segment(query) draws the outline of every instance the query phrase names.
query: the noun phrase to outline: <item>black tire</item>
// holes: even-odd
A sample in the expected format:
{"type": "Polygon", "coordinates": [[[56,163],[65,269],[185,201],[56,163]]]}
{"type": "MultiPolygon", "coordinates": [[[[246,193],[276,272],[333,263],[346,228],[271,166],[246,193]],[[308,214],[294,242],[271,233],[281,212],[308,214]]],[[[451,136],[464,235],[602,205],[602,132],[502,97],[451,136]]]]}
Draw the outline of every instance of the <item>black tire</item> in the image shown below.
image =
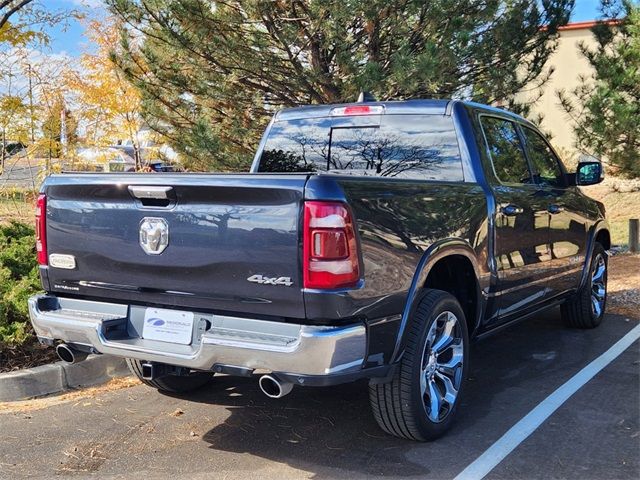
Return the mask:
{"type": "Polygon", "coordinates": [[[185,393],[202,387],[211,381],[214,373],[202,372],[193,372],[187,376],[167,375],[151,380],[143,378],[142,369],[142,361],[134,359],[127,358],[126,361],[131,372],[143,383],[157,389],[161,392],[176,393],[185,393]]]}
{"type": "Polygon", "coordinates": [[[384,431],[395,436],[412,440],[423,441],[433,440],[444,434],[451,427],[464,388],[468,366],[468,332],[464,313],[458,301],[450,294],[443,291],[429,289],[422,292],[412,316],[407,334],[407,340],[402,358],[390,382],[379,384],[369,384],[370,401],[375,419],[384,431]],[[455,399],[447,408],[443,417],[439,418],[442,406],[439,407],[436,415],[438,422],[428,417],[433,409],[425,405],[425,397],[421,385],[437,385],[436,372],[440,372],[439,356],[434,356],[432,346],[437,346],[439,337],[435,336],[431,339],[426,338],[432,331],[438,332],[438,324],[433,331],[432,327],[435,321],[441,322],[444,315],[448,324],[450,318],[446,312],[452,313],[456,318],[455,333],[460,339],[441,351],[442,355],[450,349],[452,362],[455,351],[462,351],[462,360],[455,369],[455,382],[459,382],[455,399]],[[425,367],[424,360],[428,351],[429,359],[425,367]],[[437,367],[432,365],[435,358],[437,367]],[[423,380],[430,376],[432,380],[423,380]],[[432,368],[431,373],[424,374],[432,368]]]}
{"type": "Polygon", "coordinates": [[[566,301],[561,307],[561,315],[566,325],[572,328],[589,329],[598,327],[601,323],[605,313],[607,294],[606,290],[608,262],[606,252],[601,244],[596,243],[593,250],[592,257],[587,280],[583,288],[571,298],[566,301]],[[602,274],[602,283],[604,286],[604,293],[602,301],[597,303],[601,305],[599,314],[594,306],[594,301],[598,301],[595,291],[599,289],[594,283],[594,274],[597,270],[601,258],[604,263],[604,270],[602,274]]]}

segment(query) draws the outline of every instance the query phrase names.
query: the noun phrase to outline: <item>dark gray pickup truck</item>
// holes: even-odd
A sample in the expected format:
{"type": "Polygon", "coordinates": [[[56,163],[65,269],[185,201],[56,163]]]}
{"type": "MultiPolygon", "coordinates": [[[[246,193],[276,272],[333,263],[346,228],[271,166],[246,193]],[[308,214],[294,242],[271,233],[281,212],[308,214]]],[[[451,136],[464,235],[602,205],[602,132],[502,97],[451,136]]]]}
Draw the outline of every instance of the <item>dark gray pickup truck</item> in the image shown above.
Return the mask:
{"type": "Polygon", "coordinates": [[[143,382],[162,391],[183,392],[209,383],[214,373],[258,377],[261,390],[278,399],[296,386],[322,386],[368,378],[373,416],[387,433],[415,440],[435,439],[452,423],[469,367],[468,342],[545,309],[561,304],[563,318],[572,327],[593,328],[602,321],[606,302],[607,254],[611,242],[602,204],[583,195],[577,186],[600,182],[603,169],[598,162],[580,162],[577,172],[568,174],[547,141],[529,121],[503,110],[461,101],[419,100],[301,107],[278,112],[267,128],[249,174],[66,174],[50,176],[43,184],[37,207],[37,250],[44,293],[29,299],[32,322],[41,342],[56,346],[61,359],[74,363],[93,353],[126,357],[132,370],[143,382]]]}

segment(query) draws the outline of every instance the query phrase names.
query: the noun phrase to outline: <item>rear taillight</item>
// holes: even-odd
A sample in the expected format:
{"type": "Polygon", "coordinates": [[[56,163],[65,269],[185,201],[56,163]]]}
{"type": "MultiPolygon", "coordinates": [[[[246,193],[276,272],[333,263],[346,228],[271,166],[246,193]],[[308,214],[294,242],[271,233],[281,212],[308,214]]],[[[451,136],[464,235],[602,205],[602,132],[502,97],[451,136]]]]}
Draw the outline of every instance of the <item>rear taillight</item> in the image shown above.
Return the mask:
{"type": "Polygon", "coordinates": [[[353,287],[358,283],[360,276],[359,263],[355,233],[352,217],[348,208],[343,204],[338,202],[308,201],[304,203],[304,225],[303,246],[304,264],[304,288],[327,289],[353,287]]]}
{"type": "Polygon", "coordinates": [[[36,205],[36,215],[35,230],[36,240],[37,260],[40,265],[47,265],[47,255],[46,232],[46,196],[43,194],[39,194],[36,205]]]}

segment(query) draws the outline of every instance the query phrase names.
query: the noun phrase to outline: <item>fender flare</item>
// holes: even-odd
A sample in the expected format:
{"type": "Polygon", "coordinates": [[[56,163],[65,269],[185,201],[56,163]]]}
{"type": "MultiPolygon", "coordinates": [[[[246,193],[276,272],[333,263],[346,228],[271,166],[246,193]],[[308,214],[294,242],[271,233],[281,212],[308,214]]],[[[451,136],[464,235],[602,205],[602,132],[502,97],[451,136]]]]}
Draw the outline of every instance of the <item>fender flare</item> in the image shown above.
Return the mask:
{"type": "MultiPolygon", "coordinates": [[[[460,255],[469,259],[474,270],[476,280],[478,300],[480,301],[481,295],[481,290],[479,283],[480,274],[476,254],[468,241],[458,238],[450,238],[437,241],[428,248],[422,256],[418,264],[410,287],[408,293],[397,334],[394,348],[390,363],[394,363],[399,360],[402,350],[406,332],[412,312],[416,306],[415,302],[418,294],[422,286],[425,282],[433,266],[440,260],[449,256],[456,255],[460,255]]],[[[474,320],[477,325],[483,309],[478,307],[477,318],[474,320]]]]}
{"type": "Polygon", "coordinates": [[[593,250],[595,245],[598,234],[602,231],[606,231],[610,234],[610,230],[608,222],[604,218],[595,223],[591,230],[588,240],[584,264],[583,266],[578,290],[582,289],[586,283],[588,276],[593,254],[593,250]]]}

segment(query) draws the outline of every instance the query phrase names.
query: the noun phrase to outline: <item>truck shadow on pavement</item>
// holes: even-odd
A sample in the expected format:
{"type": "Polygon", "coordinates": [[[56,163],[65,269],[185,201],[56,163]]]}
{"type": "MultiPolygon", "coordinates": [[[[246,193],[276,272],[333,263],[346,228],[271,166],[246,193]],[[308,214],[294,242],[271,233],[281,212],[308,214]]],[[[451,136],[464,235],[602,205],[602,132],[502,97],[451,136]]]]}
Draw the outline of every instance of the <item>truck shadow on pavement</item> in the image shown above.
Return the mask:
{"type": "Polygon", "coordinates": [[[325,388],[295,388],[291,394],[279,400],[269,399],[260,392],[255,378],[216,377],[211,386],[181,398],[192,401],[225,406],[230,414],[223,423],[214,426],[201,437],[212,450],[250,454],[310,472],[319,478],[349,475],[349,477],[374,476],[406,477],[429,474],[437,476],[454,476],[540,401],[583,366],[593,357],[595,337],[592,332],[565,329],[555,311],[474,344],[471,349],[471,365],[467,390],[461,401],[458,419],[452,430],[438,441],[424,444],[390,437],[379,429],[369,409],[367,381],[325,388]]]}

